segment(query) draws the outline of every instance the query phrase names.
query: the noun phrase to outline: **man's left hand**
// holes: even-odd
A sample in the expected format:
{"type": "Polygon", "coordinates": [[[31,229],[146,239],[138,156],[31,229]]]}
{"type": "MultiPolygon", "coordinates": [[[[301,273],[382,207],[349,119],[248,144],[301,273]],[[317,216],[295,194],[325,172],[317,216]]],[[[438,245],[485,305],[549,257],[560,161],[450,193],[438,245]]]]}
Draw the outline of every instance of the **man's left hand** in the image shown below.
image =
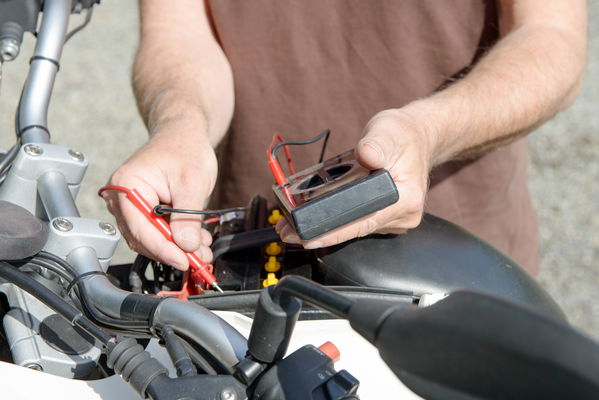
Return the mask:
{"type": "Polygon", "coordinates": [[[371,170],[382,169],[388,170],[396,184],[400,199],[392,205],[314,239],[309,241],[302,241],[285,218],[281,219],[276,228],[283,241],[289,243],[301,243],[307,250],[334,245],[354,238],[376,233],[402,233],[419,225],[422,218],[428,183],[428,176],[432,163],[433,134],[427,130],[425,126],[407,111],[400,109],[390,109],[378,113],[369,121],[364,130],[364,135],[355,148],[356,158],[363,166],[371,170]]]}

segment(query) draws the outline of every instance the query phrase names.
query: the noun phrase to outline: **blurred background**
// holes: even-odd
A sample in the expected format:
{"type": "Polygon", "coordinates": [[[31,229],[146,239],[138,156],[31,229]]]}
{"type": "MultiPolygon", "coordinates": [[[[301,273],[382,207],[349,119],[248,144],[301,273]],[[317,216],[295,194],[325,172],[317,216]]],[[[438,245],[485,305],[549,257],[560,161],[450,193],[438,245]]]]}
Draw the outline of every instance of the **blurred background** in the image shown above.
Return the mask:
{"type": "MultiPolygon", "coordinates": [[[[599,25],[591,23],[589,30],[589,62],[583,91],[577,102],[569,109],[547,123],[531,135],[529,181],[533,199],[538,211],[542,257],[541,283],[566,311],[572,323],[594,337],[599,338],[599,114],[599,25]]],[[[85,153],[91,162],[77,202],[82,215],[112,221],[102,201],[96,194],[112,173],[133,151],[144,143],[147,137],[144,126],[138,116],[130,84],[131,67],[138,39],[137,1],[105,1],[95,9],[91,24],[69,41],[64,51],[50,109],[49,123],[54,143],[70,146],[85,153]]],[[[6,149],[14,143],[14,114],[34,43],[30,34],[26,39],[18,59],[4,65],[0,101],[0,148],[6,149]]],[[[122,242],[114,259],[116,263],[132,261],[133,255],[122,242]]],[[[599,2],[589,2],[589,21],[599,20],[599,2]]],[[[75,16],[70,24],[74,25],[82,21],[82,16],[75,16]]]]}

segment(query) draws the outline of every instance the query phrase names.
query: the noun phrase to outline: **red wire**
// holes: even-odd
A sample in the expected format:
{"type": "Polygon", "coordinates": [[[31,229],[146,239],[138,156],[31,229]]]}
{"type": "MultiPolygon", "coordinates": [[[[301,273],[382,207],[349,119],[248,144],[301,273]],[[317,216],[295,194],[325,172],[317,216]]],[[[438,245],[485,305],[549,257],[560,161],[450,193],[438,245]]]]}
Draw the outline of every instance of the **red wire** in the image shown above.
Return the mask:
{"type": "MultiPolygon", "coordinates": [[[[291,174],[292,175],[296,173],[294,166],[292,162],[291,155],[289,148],[286,144],[284,147],[283,145],[284,152],[288,163],[288,167],[291,174]]],[[[277,141],[281,142],[285,141],[279,133],[275,133],[269,149],[269,158],[273,158],[272,151],[273,149],[276,144],[277,141]]]]}
{"type": "MultiPolygon", "coordinates": [[[[174,243],[171,230],[169,225],[164,218],[158,216],[153,213],[153,209],[149,203],[145,200],[137,190],[115,185],[108,185],[100,189],[98,193],[101,196],[106,191],[112,190],[126,193],[127,197],[138,209],[163,235],[166,239],[174,243]]],[[[204,262],[194,253],[184,251],[188,259],[192,275],[198,274],[201,279],[209,285],[211,285],[217,281],[211,271],[213,267],[209,264],[204,262]]]]}
{"type": "Polygon", "coordinates": [[[220,221],[220,217],[214,217],[210,218],[203,220],[203,223],[208,224],[215,223],[220,221]]]}

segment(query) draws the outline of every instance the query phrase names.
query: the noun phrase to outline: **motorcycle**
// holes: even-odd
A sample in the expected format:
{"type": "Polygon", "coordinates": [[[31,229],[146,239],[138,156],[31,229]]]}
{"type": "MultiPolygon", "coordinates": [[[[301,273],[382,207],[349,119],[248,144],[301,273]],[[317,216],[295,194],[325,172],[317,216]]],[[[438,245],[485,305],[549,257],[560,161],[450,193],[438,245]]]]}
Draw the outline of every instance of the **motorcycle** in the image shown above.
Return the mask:
{"type": "MultiPolygon", "coordinates": [[[[556,302],[521,268],[490,245],[445,220],[427,214],[419,227],[403,235],[375,235],[314,252],[280,242],[272,226],[280,216],[259,196],[248,206],[210,217],[215,262],[212,266],[198,262],[197,268],[184,273],[141,256],[129,264],[111,265],[111,259],[121,235],[111,223],[80,216],[74,201],[89,161],[81,151],[51,143],[46,117],[64,43],[80,28],[66,32],[71,13],[86,12],[89,19],[97,0],[11,0],[0,2],[0,56],[5,63],[17,57],[24,32],[36,33],[37,41],[16,115],[17,143],[0,158],[0,314],[2,321],[0,339],[0,395],[12,399],[46,398],[109,399],[317,399],[398,398],[415,399],[596,398],[599,394],[599,346],[570,326],[556,302]]],[[[161,230],[165,220],[131,188],[121,188],[161,230]]]]}

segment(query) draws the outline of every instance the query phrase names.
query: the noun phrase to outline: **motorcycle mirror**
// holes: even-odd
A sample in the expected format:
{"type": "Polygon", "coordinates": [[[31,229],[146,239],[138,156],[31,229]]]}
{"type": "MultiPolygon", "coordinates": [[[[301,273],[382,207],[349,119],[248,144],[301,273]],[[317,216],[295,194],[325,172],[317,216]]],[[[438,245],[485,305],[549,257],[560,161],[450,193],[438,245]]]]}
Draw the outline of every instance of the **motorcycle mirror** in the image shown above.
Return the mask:
{"type": "Polygon", "coordinates": [[[356,302],[349,311],[349,320],[353,328],[377,347],[381,356],[402,382],[415,392],[428,399],[494,399],[523,398],[562,399],[567,398],[586,399],[599,399],[599,345],[567,324],[505,300],[476,292],[462,291],[453,293],[444,299],[428,307],[422,308],[364,299],[356,302]]]}

